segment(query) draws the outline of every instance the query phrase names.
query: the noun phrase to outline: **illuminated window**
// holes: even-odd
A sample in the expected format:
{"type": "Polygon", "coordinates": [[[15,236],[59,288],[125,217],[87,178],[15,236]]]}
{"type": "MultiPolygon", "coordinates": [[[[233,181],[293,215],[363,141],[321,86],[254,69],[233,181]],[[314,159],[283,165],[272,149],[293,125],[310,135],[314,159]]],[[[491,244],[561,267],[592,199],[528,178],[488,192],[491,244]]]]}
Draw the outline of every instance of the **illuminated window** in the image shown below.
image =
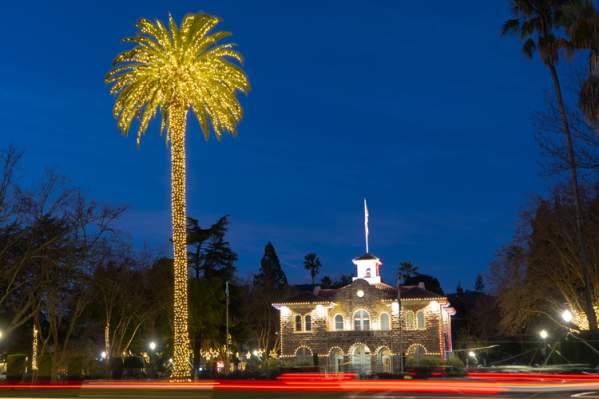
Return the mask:
{"type": "Polygon", "coordinates": [[[311,331],[311,317],[310,315],[306,315],[304,319],[305,319],[305,331],[311,331]]]}
{"type": "Polygon", "coordinates": [[[380,317],[380,329],[383,330],[389,330],[390,328],[389,318],[388,314],[384,313],[382,313],[380,317]]]}
{"type": "Polygon", "coordinates": [[[354,316],[354,330],[358,331],[365,330],[369,330],[370,328],[369,320],[369,316],[367,312],[363,310],[359,310],[361,311],[356,312],[354,316]]]}
{"type": "Polygon", "coordinates": [[[369,268],[367,268],[365,273],[365,277],[368,278],[372,277],[371,276],[371,269],[369,268]]]}
{"type": "Polygon", "coordinates": [[[335,330],[339,331],[344,330],[344,320],[342,315],[336,315],[334,319],[335,325],[335,330]]]}
{"type": "Polygon", "coordinates": [[[295,331],[301,331],[302,329],[302,319],[301,315],[296,315],[295,318],[295,331]]]}
{"type": "Polygon", "coordinates": [[[410,330],[411,329],[416,329],[414,312],[410,310],[408,310],[407,312],[406,310],[405,317],[406,329],[410,330]]]}
{"type": "Polygon", "coordinates": [[[417,324],[417,328],[420,329],[425,329],[425,318],[424,311],[421,310],[416,313],[417,324]]]}

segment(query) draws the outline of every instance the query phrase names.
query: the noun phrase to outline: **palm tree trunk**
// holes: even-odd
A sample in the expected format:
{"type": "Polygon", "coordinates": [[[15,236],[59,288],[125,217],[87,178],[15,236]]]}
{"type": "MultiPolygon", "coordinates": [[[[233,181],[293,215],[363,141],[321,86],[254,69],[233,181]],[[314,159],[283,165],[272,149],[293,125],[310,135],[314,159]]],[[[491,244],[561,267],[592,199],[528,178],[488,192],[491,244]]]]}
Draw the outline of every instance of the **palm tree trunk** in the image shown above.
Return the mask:
{"type": "Polygon", "coordinates": [[[560,83],[555,65],[551,64],[549,66],[552,77],[558,103],[562,120],[563,129],[566,139],[572,191],[574,198],[575,206],[576,232],[579,249],[579,255],[582,268],[584,285],[584,306],[590,330],[597,330],[597,320],[594,309],[593,302],[593,290],[590,275],[590,266],[589,259],[583,233],[583,226],[582,213],[579,189],[577,173],[577,165],[575,156],[574,145],[563,98],[562,95],[560,83]]]}
{"type": "Polygon", "coordinates": [[[188,278],[187,255],[186,224],[186,171],[185,146],[186,109],[178,105],[172,105],[169,110],[169,131],[171,143],[172,193],[172,216],[174,263],[174,316],[173,365],[171,377],[174,380],[188,380],[190,376],[189,358],[190,352],[190,345],[188,327],[188,278]]]}

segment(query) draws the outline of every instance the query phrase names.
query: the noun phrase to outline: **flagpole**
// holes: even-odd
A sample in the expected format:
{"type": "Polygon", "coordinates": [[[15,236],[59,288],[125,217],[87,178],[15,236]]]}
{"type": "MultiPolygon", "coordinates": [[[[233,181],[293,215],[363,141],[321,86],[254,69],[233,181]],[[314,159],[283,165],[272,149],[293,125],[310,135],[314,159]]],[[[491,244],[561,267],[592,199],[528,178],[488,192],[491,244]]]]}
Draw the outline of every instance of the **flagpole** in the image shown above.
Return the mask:
{"type": "Polygon", "coordinates": [[[368,238],[369,234],[368,225],[368,218],[369,216],[368,211],[366,198],[364,198],[364,213],[365,233],[365,239],[366,249],[366,253],[369,253],[369,242],[368,238]]]}

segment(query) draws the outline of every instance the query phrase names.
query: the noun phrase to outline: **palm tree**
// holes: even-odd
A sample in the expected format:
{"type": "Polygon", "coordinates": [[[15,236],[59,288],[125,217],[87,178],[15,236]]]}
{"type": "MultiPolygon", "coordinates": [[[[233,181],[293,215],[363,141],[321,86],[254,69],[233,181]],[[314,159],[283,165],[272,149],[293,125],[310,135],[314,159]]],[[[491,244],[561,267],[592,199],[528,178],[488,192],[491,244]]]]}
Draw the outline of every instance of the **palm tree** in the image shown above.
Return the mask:
{"type": "Polygon", "coordinates": [[[211,33],[212,29],[220,22],[219,18],[200,13],[185,16],[179,27],[170,15],[167,26],[158,20],[152,22],[146,19],[140,19],[136,26],[138,30],[135,36],[124,40],[128,43],[133,43],[134,47],[119,54],[113,61],[113,69],[106,75],[105,82],[111,86],[110,93],[116,96],[113,114],[123,135],[127,135],[134,119],[138,118],[137,145],[157,112],[161,114],[161,132],[166,128],[166,139],[171,149],[171,188],[174,265],[174,346],[172,377],[176,381],[190,378],[187,286],[188,280],[186,228],[186,172],[185,149],[186,119],[189,109],[194,114],[206,139],[212,130],[219,140],[224,131],[235,135],[237,125],[242,117],[242,108],[236,96],[238,90],[246,95],[250,87],[247,77],[236,61],[241,64],[243,60],[241,54],[236,51],[233,44],[220,42],[232,34],[222,31],[211,33]]]}
{"type": "Polygon", "coordinates": [[[410,278],[414,276],[418,273],[418,267],[414,265],[411,261],[404,261],[402,262],[401,262],[398,268],[398,282],[403,281],[405,282],[408,278],[410,278]]]}
{"type": "Polygon", "coordinates": [[[568,35],[568,41],[573,49],[582,50],[589,50],[588,59],[589,70],[588,75],[582,84],[579,94],[579,108],[590,123],[594,125],[595,129],[599,131],[599,14],[590,0],[577,0],[570,3],[563,7],[564,11],[564,16],[562,23],[568,35]]]}
{"type": "Polygon", "coordinates": [[[556,35],[556,30],[563,25],[564,17],[564,7],[570,4],[570,0],[511,0],[512,13],[515,18],[507,21],[503,24],[502,34],[515,33],[524,41],[522,50],[530,59],[537,50],[543,62],[550,72],[562,121],[562,129],[566,139],[568,162],[570,170],[570,182],[575,205],[576,221],[576,232],[579,251],[579,255],[583,273],[585,313],[589,322],[590,329],[597,329],[597,320],[593,306],[593,298],[590,274],[590,265],[583,234],[583,223],[574,144],[567,113],[556,66],[558,62],[560,49],[572,50],[572,44],[563,38],[556,35]]]}
{"type": "Polygon", "coordinates": [[[305,256],[304,261],[304,268],[309,271],[311,277],[312,285],[315,286],[315,278],[317,274],[318,274],[320,270],[321,264],[319,257],[314,253],[310,253],[305,256]]]}

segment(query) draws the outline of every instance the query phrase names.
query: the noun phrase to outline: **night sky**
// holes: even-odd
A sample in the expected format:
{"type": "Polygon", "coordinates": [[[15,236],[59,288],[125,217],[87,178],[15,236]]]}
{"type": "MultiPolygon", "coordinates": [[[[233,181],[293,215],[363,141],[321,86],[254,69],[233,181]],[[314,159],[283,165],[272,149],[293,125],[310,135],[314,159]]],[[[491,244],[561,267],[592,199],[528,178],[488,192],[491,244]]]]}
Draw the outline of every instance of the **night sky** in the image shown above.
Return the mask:
{"type": "Polygon", "coordinates": [[[105,203],[130,206],[120,226],[139,249],[146,248],[156,254],[168,254],[170,229],[169,152],[155,122],[137,150],[134,138],[120,135],[111,114],[113,100],[102,80],[116,54],[127,47],[119,39],[132,35],[138,17],[165,19],[170,11],[178,20],[187,12],[203,11],[222,17],[221,29],[229,30],[244,56],[253,91],[243,101],[246,113],[237,137],[205,141],[191,118],[188,133],[188,213],[208,225],[224,214],[231,214],[230,242],[239,256],[238,267],[243,277],[256,271],[266,242],[273,241],[291,283],[309,282],[309,276],[301,264],[304,254],[316,251],[324,265],[320,276],[355,272],[351,259],[364,253],[362,200],[369,199],[371,251],[383,260],[383,278],[390,282],[400,260],[412,260],[424,272],[438,276],[447,291],[453,291],[459,280],[470,289],[478,272],[485,272],[497,249],[510,241],[518,214],[534,192],[542,192],[547,183],[540,173],[539,154],[533,138],[533,112],[542,108],[550,82],[544,67],[523,57],[517,39],[499,37],[500,25],[510,15],[507,1],[269,1],[211,0],[195,1],[117,0],[96,2],[3,2],[0,110],[3,127],[2,147],[12,144],[26,152],[21,175],[39,177],[45,168],[56,168],[89,196],[105,203]]]}

